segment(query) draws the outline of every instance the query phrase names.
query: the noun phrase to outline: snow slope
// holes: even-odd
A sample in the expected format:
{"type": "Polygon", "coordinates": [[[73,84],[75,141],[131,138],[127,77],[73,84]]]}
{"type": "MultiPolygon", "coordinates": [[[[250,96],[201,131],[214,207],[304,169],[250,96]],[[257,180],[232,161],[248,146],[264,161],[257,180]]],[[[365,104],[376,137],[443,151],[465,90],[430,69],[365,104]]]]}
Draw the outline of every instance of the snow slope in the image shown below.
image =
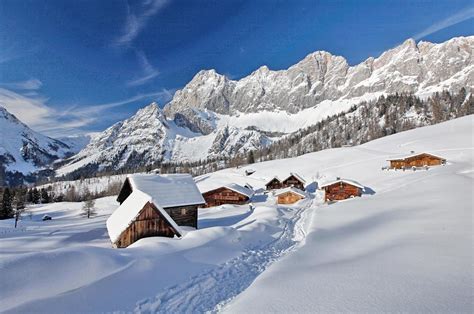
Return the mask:
{"type": "Polygon", "coordinates": [[[228,169],[195,178],[200,189],[234,182],[240,184],[251,183],[258,191],[252,200],[254,206],[225,206],[199,210],[199,230],[189,230],[182,239],[144,238],[125,250],[112,249],[105,233],[105,221],[117,204],[110,198],[98,199],[99,216],[89,220],[78,216],[81,203],[61,203],[35,206],[33,220],[23,220],[18,231],[12,230],[13,220],[0,221],[0,271],[2,278],[0,301],[4,312],[100,312],[121,311],[158,312],[189,312],[216,311],[241,313],[250,312],[321,312],[440,311],[472,312],[473,271],[472,266],[472,225],[474,164],[473,115],[436,125],[404,132],[355,147],[326,150],[290,159],[265,162],[245,167],[228,169]],[[307,180],[311,197],[292,206],[276,206],[274,197],[261,191],[267,180],[275,175],[285,177],[289,171],[298,173],[307,180]],[[448,165],[421,171],[381,171],[388,156],[408,153],[412,150],[432,152],[448,159],[448,165]],[[364,196],[331,205],[321,205],[321,192],[313,193],[317,183],[332,179],[337,176],[356,180],[366,187],[364,196]],[[42,222],[38,219],[46,212],[54,217],[51,222],[42,222]],[[255,169],[255,174],[244,176],[247,168],[255,169]]]}

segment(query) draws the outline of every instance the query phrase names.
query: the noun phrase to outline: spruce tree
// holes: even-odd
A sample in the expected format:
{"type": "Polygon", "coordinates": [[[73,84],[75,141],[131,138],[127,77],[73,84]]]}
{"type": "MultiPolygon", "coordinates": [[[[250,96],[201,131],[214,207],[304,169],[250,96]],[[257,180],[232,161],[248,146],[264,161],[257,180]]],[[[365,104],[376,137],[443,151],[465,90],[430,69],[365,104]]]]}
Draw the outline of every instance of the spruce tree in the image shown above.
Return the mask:
{"type": "Polygon", "coordinates": [[[12,200],[13,196],[9,188],[5,188],[3,192],[2,202],[0,210],[0,219],[6,219],[11,218],[13,217],[13,213],[12,200]]]}

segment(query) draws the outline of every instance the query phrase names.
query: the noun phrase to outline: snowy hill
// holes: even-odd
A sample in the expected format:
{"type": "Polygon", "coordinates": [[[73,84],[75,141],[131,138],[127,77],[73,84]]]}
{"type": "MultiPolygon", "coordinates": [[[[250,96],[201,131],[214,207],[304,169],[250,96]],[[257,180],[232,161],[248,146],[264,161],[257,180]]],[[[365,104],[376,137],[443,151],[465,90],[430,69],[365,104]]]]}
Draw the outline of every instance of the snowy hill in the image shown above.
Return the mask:
{"type": "Polygon", "coordinates": [[[3,167],[7,182],[12,175],[26,175],[49,166],[55,160],[59,158],[63,158],[72,154],[70,147],[66,144],[58,140],[50,138],[32,130],[13,115],[8,112],[4,107],[0,106],[0,172],[3,167]]]}
{"type": "Polygon", "coordinates": [[[155,164],[161,161],[195,161],[216,157],[229,157],[268,145],[281,136],[315,124],[328,116],[343,112],[363,101],[373,100],[382,95],[401,93],[412,93],[421,97],[425,97],[437,91],[447,90],[456,92],[463,87],[471,94],[474,84],[474,65],[473,60],[474,36],[454,38],[441,44],[422,42],[417,44],[411,39],[375,58],[370,58],[358,65],[349,66],[345,58],[321,51],[313,53],[286,70],[273,71],[264,66],[238,81],[231,80],[213,70],[201,71],[181,90],[177,91],[174,97],[162,110],[154,103],[138,111],[133,117],[117,123],[103,132],[64,166],[58,170],[58,175],[64,175],[78,170],[86,174],[100,170],[113,170],[155,164]]]}
{"type": "Polygon", "coordinates": [[[474,146],[472,140],[474,116],[469,116],[388,136],[359,146],[325,150],[292,158],[265,162],[251,165],[255,173],[245,176],[246,167],[226,169],[196,178],[199,188],[203,190],[228,183],[251,184],[258,190],[274,175],[284,177],[290,170],[301,175],[308,181],[310,194],[307,199],[290,206],[276,205],[274,195],[258,192],[252,199],[254,207],[228,205],[200,210],[197,230],[190,230],[182,239],[148,238],[140,240],[127,249],[112,249],[106,233],[105,221],[118,205],[113,198],[97,199],[98,217],[89,220],[79,216],[82,203],[60,203],[32,206],[33,219],[23,218],[19,229],[13,230],[13,220],[0,221],[0,271],[2,275],[2,291],[0,301],[4,312],[68,312],[72,308],[78,312],[126,312],[130,311],[168,313],[219,311],[226,313],[295,312],[472,312],[472,229],[472,190],[474,182],[474,146]],[[328,205],[322,204],[321,192],[313,192],[318,183],[338,176],[354,179],[366,187],[363,197],[328,205]],[[408,153],[413,150],[431,152],[447,159],[447,165],[416,171],[381,171],[391,156],[408,153]],[[42,214],[50,214],[54,220],[41,222],[42,214]]]}

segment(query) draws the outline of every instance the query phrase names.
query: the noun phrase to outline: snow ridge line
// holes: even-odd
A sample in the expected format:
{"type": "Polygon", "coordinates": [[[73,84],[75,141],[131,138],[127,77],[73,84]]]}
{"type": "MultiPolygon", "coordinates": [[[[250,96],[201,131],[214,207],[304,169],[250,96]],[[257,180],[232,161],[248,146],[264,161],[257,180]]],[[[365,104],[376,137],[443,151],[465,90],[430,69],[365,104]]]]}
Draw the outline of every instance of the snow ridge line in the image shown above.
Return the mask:
{"type": "Polygon", "coordinates": [[[272,264],[299,246],[305,239],[306,235],[305,231],[307,216],[306,212],[314,212],[306,209],[311,209],[315,200],[311,197],[306,204],[298,209],[285,225],[281,234],[277,239],[259,248],[247,249],[239,256],[209,271],[191,277],[188,281],[165,290],[154,297],[137,302],[135,313],[216,313],[223,310],[225,306],[244,290],[264,271],[272,264]]]}

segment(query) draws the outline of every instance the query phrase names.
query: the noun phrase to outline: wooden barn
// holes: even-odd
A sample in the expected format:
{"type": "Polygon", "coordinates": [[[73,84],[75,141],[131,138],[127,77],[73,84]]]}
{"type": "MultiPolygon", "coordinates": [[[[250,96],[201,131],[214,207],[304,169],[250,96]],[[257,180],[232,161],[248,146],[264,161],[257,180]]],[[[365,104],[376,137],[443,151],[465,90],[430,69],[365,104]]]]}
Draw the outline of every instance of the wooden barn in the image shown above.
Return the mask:
{"type": "Polygon", "coordinates": [[[302,177],[295,173],[290,173],[290,174],[287,178],[283,180],[279,180],[279,178],[275,176],[271,180],[266,183],[266,190],[271,190],[280,189],[288,187],[292,187],[292,186],[304,191],[305,189],[305,181],[302,177]]]}
{"type": "Polygon", "coordinates": [[[167,237],[182,236],[180,226],[185,226],[197,228],[198,206],[206,204],[192,177],[187,174],[171,174],[167,175],[147,174],[137,174],[128,176],[124,183],[117,199],[120,205],[106,221],[109,236],[114,246],[120,248],[126,247],[138,240],[145,237],[162,236],[167,237]]]}
{"type": "Polygon", "coordinates": [[[320,186],[321,189],[325,191],[325,201],[337,201],[346,199],[354,197],[360,197],[364,188],[361,184],[353,180],[345,179],[341,179],[339,178],[334,181],[328,182],[320,186]]]}
{"type": "Polygon", "coordinates": [[[390,164],[390,169],[402,169],[416,167],[434,166],[441,165],[446,163],[446,159],[427,153],[417,153],[419,154],[414,154],[402,157],[391,159],[388,160],[390,164]]]}
{"type": "Polygon", "coordinates": [[[275,195],[277,198],[277,203],[280,204],[292,204],[306,197],[305,192],[295,187],[288,187],[275,191],[275,195]]]}
{"type": "Polygon", "coordinates": [[[229,184],[224,186],[220,187],[207,191],[202,194],[204,199],[206,202],[206,207],[219,206],[225,204],[234,204],[239,205],[246,204],[250,199],[253,196],[254,192],[252,189],[236,184],[229,184]]]}
{"type": "Polygon", "coordinates": [[[266,190],[271,190],[278,189],[282,188],[282,184],[278,177],[273,177],[272,179],[265,184],[266,188],[266,190]]]}
{"type": "Polygon", "coordinates": [[[282,188],[291,187],[295,187],[299,189],[304,191],[305,189],[305,181],[302,177],[295,173],[290,173],[290,175],[285,179],[281,182],[281,184],[282,188]]]}

